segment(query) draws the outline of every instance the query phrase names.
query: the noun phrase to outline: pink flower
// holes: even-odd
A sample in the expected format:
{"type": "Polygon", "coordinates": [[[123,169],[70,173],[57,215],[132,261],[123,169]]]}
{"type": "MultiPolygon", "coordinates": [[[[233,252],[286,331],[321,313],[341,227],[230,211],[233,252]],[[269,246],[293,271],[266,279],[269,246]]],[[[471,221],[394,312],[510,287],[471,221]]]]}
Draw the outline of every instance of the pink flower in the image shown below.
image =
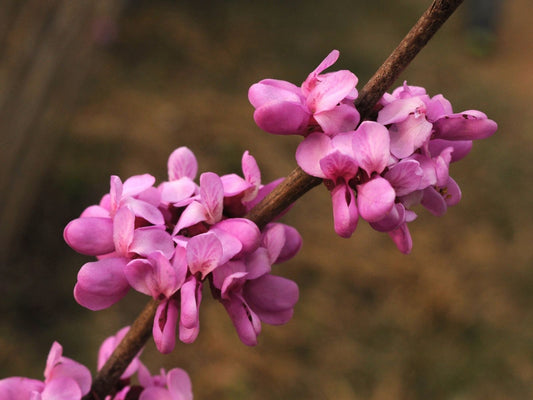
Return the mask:
{"type": "Polygon", "coordinates": [[[357,96],[356,86],[358,79],[354,74],[346,70],[320,74],[326,69],[335,63],[339,56],[338,50],[333,50],[307,78],[300,87],[285,81],[270,79],[263,80],[251,86],[248,95],[250,103],[255,107],[254,119],[260,128],[270,133],[277,134],[298,134],[305,135],[318,129],[330,135],[354,129],[359,121],[359,115],[352,102],[357,96]]]}
{"type": "Polygon", "coordinates": [[[273,325],[285,324],[290,320],[293,314],[293,309],[298,299],[298,288],[296,284],[288,279],[270,274],[272,264],[284,260],[293,256],[301,246],[301,238],[296,231],[281,224],[269,224],[264,232],[261,246],[244,258],[228,262],[216,269],[213,273],[213,285],[220,294],[219,299],[226,309],[236,329],[238,336],[244,344],[252,346],[257,344],[257,337],[261,330],[261,321],[273,325]]]}
{"type": "Polygon", "coordinates": [[[13,377],[0,380],[0,399],[5,400],[80,400],[82,396],[89,392],[92,380],[90,372],[85,366],[69,358],[62,356],[62,347],[59,343],[54,342],[51,348],[48,356],[44,373],[45,378],[44,382],[27,378],[19,377],[13,377]]]}

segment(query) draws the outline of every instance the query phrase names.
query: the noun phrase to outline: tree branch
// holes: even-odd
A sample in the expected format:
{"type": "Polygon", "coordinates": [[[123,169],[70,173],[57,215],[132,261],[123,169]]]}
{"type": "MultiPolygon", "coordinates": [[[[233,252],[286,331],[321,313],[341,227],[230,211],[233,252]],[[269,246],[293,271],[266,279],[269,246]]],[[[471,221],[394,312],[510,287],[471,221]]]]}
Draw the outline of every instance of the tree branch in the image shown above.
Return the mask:
{"type": "MultiPolygon", "coordinates": [[[[464,0],[434,0],[430,6],[360,92],[355,104],[361,115],[361,120],[368,118],[378,101],[420,51],[448,18],[464,0]]],[[[128,333],[99,373],[95,378],[90,392],[82,400],[103,400],[107,394],[114,393],[120,377],[125,369],[151,336],[151,329],[158,302],[152,299],[133,324],[128,333]]],[[[304,194],[321,183],[322,179],[310,176],[298,167],[264,199],[250,211],[246,217],[254,222],[261,228],[271,221],[304,194]]]]}

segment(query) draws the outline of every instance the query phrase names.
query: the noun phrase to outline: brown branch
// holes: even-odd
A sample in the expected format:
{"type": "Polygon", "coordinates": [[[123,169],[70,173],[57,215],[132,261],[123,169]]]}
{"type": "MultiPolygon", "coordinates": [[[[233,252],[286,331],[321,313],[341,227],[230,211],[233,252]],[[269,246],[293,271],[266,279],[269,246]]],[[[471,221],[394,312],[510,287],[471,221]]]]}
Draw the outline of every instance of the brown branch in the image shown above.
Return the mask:
{"type": "MultiPolygon", "coordinates": [[[[464,0],[435,0],[393,52],[359,93],[356,105],[361,115],[362,120],[368,117],[378,101],[434,34],[464,0]]],[[[113,393],[116,388],[119,378],[134,357],[150,337],[153,320],[158,303],[152,299],[134,323],[127,335],[95,378],[91,391],[83,400],[102,400],[106,394],[113,393]]],[[[261,228],[271,221],[304,194],[321,183],[321,179],[307,175],[304,171],[297,167],[293,172],[264,199],[250,211],[246,217],[254,222],[261,228]]]]}

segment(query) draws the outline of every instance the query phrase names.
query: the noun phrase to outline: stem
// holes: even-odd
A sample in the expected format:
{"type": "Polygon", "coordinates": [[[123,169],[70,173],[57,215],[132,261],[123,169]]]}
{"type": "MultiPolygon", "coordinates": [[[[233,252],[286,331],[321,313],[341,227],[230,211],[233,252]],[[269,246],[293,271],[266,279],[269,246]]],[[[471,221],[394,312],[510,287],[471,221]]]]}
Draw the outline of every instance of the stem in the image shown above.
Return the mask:
{"type": "MultiPolygon", "coordinates": [[[[361,115],[361,120],[368,118],[378,101],[435,33],[464,0],[434,0],[430,6],[360,92],[355,104],[361,115]]],[[[151,329],[158,302],[152,299],[135,321],[128,333],[95,378],[90,392],[81,400],[103,400],[107,394],[114,393],[121,375],[135,356],[139,352],[151,335],[151,329]]],[[[245,217],[255,222],[261,229],[304,194],[321,183],[322,179],[307,175],[299,166],[289,174],[287,178],[257,205],[245,217]]]]}

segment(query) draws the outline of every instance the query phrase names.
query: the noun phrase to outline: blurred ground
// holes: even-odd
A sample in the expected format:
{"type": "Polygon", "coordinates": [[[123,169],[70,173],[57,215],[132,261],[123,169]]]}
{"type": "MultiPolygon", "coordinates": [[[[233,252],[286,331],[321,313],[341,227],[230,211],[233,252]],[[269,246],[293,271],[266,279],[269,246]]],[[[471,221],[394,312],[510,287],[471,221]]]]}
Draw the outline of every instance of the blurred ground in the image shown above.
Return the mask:
{"type": "MultiPolygon", "coordinates": [[[[410,256],[401,255],[386,236],[373,231],[362,222],[352,238],[344,241],[333,234],[329,194],[320,187],[303,197],[284,220],[300,229],[305,241],[300,256],[278,269],[279,273],[296,280],[302,290],[293,320],[285,327],[265,327],[256,349],[241,345],[223,308],[204,295],[200,338],[193,345],[179,345],[171,356],[160,356],[150,344],[143,357],[154,373],[159,366],[183,367],[191,374],[196,399],[533,399],[533,295],[532,130],[531,100],[533,53],[528,0],[505,3],[493,51],[480,58],[470,46],[461,9],[438,34],[402,76],[411,84],[425,86],[430,94],[444,93],[456,110],[481,109],[500,124],[497,135],[476,145],[469,156],[450,170],[463,189],[463,201],[439,219],[421,210],[419,219],[410,225],[415,247],[410,256]]],[[[359,76],[361,88],[430,2],[421,0],[371,1],[304,2],[188,1],[162,1],[130,1],[117,25],[118,37],[99,51],[100,62],[95,63],[34,201],[23,236],[12,247],[8,263],[1,266],[0,377],[16,375],[40,377],[53,339],[65,345],[65,355],[95,366],[97,345],[106,337],[132,321],[147,299],[137,294],[105,311],[94,313],[77,306],[71,294],[79,267],[89,259],[75,254],[62,241],[62,227],[108,190],[109,174],[127,176],[148,172],[164,180],[167,157],[175,147],[186,145],[196,153],[202,171],[212,170],[221,174],[240,170],[240,156],[247,148],[258,160],[265,182],[289,173],[296,165],[293,154],[299,139],[267,135],[254,126],[246,89],[253,83],[268,76],[300,83],[333,47],[341,50],[341,57],[334,69],[349,68],[359,76]]]]}

